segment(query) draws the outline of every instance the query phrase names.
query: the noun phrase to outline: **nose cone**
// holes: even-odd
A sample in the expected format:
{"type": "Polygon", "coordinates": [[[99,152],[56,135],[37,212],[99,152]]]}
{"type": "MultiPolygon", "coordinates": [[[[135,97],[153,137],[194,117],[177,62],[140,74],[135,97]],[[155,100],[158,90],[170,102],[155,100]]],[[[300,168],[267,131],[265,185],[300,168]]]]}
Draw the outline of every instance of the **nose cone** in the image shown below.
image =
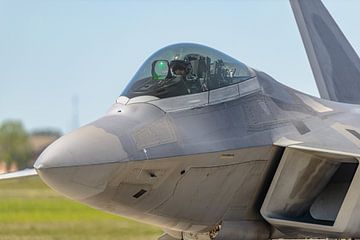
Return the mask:
{"type": "Polygon", "coordinates": [[[35,163],[34,166],[45,183],[57,191],[71,198],[80,200],[99,193],[104,190],[110,177],[117,169],[120,163],[125,161],[129,158],[124,150],[120,141],[116,136],[104,131],[103,129],[90,125],[81,128],[73,132],[62,137],[52,144],[43,152],[35,163]]]}
{"type": "Polygon", "coordinates": [[[117,162],[127,159],[127,155],[123,148],[119,139],[114,135],[104,131],[103,129],[90,125],[81,128],[73,132],[62,137],[52,144],[40,155],[39,159],[35,162],[34,166],[37,170],[59,167],[68,167],[117,162]]]}

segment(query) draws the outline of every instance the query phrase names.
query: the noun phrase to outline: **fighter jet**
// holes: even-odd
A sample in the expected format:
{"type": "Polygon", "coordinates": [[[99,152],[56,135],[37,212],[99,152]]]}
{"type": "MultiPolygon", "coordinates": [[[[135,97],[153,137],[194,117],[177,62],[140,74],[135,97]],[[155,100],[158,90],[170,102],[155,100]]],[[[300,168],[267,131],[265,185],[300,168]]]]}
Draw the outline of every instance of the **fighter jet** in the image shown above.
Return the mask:
{"type": "Polygon", "coordinates": [[[212,240],[295,238],[360,238],[360,171],[358,167],[360,159],[360,59],[320,0],[290,0],[291,4],[319,90],[321,98],[310,96],[281,84],[265,73],[254,69],[220,51],[201,45],[188,43],[171,45],[158,51],[148,58],[130,81],[105,116],[62,137],[46,149],[35,163],[33,170],[1,176],[5,178],[38,174],[45,183],[55,190],[75,200],[101,210],[158,226],[165,230],[159,240],[212,240]]]}

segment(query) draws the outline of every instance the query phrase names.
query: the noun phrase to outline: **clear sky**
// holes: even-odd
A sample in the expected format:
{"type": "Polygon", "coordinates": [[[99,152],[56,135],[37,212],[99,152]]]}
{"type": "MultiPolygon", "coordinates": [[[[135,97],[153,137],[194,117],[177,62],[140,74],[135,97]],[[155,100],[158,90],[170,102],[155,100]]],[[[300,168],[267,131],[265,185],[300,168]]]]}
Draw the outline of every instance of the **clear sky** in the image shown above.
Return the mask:
{"type": "MultiPolygon", "coordinates": [[[[222,51],[252,67],[266,72],[282,83],[313,95],[318,95],[316,87],[290,7],[287,0],[207,1],[203,0],[165,1],[104,0],[73,1],[69,0],[35,1],[0,0],[0,122],[6,119],[21,119],[27,129],[54,128],[68,133],[74,125],[72,101],[76,95],[79,102],[79,119],[81,125],[91,122],[105,113],[144,60],[155,51],[167,45],[180,42],[192,42],[204,44],[222,51]]],[[[358,53],[360,52],[360,0],[325,0],[324,2],[358,53]]]]}

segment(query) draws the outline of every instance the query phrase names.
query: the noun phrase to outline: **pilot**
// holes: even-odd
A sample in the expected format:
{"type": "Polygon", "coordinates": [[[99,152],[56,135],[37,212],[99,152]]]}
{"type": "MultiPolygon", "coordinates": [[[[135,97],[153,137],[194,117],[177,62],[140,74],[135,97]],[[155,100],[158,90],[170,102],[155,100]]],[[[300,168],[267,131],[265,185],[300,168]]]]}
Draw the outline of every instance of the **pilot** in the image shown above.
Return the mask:
{"type": "Polygon", "coordinates": [[[191,65],[182,60],[173,60],[170,64],[170,68],[172,72],[175,76],[181,76],[185,77],[190,71],[190,69],[191,65]]]}

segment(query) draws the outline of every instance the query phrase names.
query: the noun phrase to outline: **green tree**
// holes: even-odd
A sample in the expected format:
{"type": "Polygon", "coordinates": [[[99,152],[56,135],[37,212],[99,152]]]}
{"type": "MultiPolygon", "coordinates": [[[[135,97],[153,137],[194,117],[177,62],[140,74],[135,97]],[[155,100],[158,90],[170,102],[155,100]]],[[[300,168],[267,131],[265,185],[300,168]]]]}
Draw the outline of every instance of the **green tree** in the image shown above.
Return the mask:
{"type": "Polygon", "coordinates": [[[6,163],[8,169],[12,163],[16,163],[17,167],[20,169],[27,167],[27,162],[31,156],[31,148],[28,135],[22,125],[20,121],[4,121],[0,126],[0,159],[6,163]]]}

